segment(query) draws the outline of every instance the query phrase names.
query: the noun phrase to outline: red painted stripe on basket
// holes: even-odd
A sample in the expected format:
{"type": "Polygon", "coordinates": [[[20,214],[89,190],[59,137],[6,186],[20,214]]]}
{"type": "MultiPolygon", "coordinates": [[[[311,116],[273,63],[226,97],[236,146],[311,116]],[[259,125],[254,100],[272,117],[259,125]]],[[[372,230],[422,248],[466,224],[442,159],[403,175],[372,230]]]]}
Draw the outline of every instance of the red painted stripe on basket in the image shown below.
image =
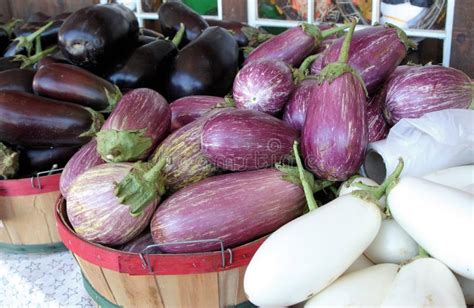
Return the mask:
{"type": "Polygon", "coordinates": [[[0,196],[21,196],[34,195],[52,192],[59,191],[59,183],[61,174],[54,174],[52,175],[38,177],[40,178],[33,178],[34,183],[35,187],[32,186],[32,178],[6,180],[0,180],[0,196]],[[41,184],[41,190],[38,186],[38,179],[41,184]]]}
{"type": "Polygon", "coordinates": [[[118,272],[133,275],[180,275],[206,273],[223,271],[248,265],[256,251],[264,241],[266,237],[232,249],[232,264],[229,264],[230,254],[226,250],[226,266],[222,268],[222,261],[220,252],[186,254],[174,254],[150,255],[149,259],[153,269],[152,273],[144,267],[138,253],[128,253],[88,242],[77,236],[65,222],[64,216],[64,212],[65,201],[61,196],[56,204],[56,219],[59,234],[66,247],[79,257],[97,266],[109,269],[118,272]]]}

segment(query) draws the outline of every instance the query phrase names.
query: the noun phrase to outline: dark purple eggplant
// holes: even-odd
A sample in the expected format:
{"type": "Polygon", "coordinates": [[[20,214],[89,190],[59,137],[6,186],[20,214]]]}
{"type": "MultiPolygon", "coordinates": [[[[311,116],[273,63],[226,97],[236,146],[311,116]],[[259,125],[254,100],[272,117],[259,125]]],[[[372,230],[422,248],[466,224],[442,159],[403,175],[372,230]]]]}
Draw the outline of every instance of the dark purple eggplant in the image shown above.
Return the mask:
{"type": "Polygon", "coordinates": [[[174,101],[170,104],[171,112],[171,130],[172,132],[203,116],[203,115],[217,107],[233,107],[232,102],[226,101],[226,99],[222,97],[212,96],[198,95],[193,96],[187,96],[174,101]]]}
{"type": "Polygon", "coordinates": [[[135,89],[125,94],[107,119],[102,128],[97,134],[97,149],[102,158],[106,161],[111,162],[131,162],[139,160],[145,160],[162,140],[168,135],[170,129],[171,119],[171,113],[167,100],[157,92],[151,89],[145,88],[135,89]]]}
{"type": "Polygon", "coordinates": [[[0,142],[0,180],[5,179],[11,178],[15,176],[18,170],[19,166],[19,156],[18,152],[17,152],[0,142]]]}
{"type": "Polygon", "coordinates": [[[356,21],[353,19],[351,28],[346,35],[338,62],[329,64],[322,70],[319,79],[320,85],[312,90],[311,100],[308,104],[307,113],[302,133],[302,151],[306,165],[314,174],[323,179],[340,181],[345,180],[355,173],[359,168],[364,158],[368,142],[368,138],[366,114],[366,94],[363,82],[357,74],[347,63],[349,48],[356,21]]]}
{"type": "Polygon", "coordinates": [[[148,36],[140,35],[138,39],[138,46],[142,46],[156,41],[157,39],[153,37],[148,36]]]}
{"type": "Polygon", "coordinates": [[[155,40],[151,43],[147,44],[136,49],[131,55],[119,68],[115,70],[106,77],[109,81],[116,85],[121,89],[130,89],[144,87],[151,88],[163,93],[164,91],[164,84],[166,76],[168,76],[173,58],[178,54],[177,48],[184,32],[184,28],[181,28],[172,41],[159,39],[155,40]]]}
{"type": "Polygon", "coordinates": [[[237,108],[255,110],[274,115],[282,110],[295,86],[291,68],[285,62],[277,60],[263,59],[264,60],[254,61],[244,66],[239,72],[235,78],[233,86],[233,98],[237,108]]]}
{"type": "MultiPolygon", "coordinates": [[[[243,27],[250,27],[249,25],[238,21],[229,21],[210,19],[206,19],[206,21],[209,25],[210,26],[218,26],[223,28],[229,30],[236,41],[239,47],[243,47],[248,46],[249,42],[249,39],[242,30],[243,27]]],[[[258,29],[254,30],[258,31],[258,29]]]]}
{"type": "Polygon", "coordinates": [[[79,146],[73,146],[69,147],[56,147],[40,149],[25,149],[27,148],[20,149],[20,169],[19,174],[22,176],[32,176],[38,172],[51,170],[53,168],[60,168],[64,167],[70,158],[79,150],[79,146]]]}
{"type": "Polygon", "coordinates": [[[427,113],[447,109],[466,109],[473,105],[474,99],[474,91],[471,79],[466,74],[459,70],[452,68],[435,65],[428,65],[426,66],[413,67],[402,72],[391,78],[386,87],[385,109],[384,112],[386,118],[390,125],[394,125],[403,118],[418,118],[427,113]]]}
{"type": "Polygon", "coordinates": [[[225,108],[219,108],[211,111],[200,118],[182,127],[171,134],[160,144],[153,154],[151,161],[156,164],[162,159],[166,159],[167,163],[162,171],[165,184],[166,192],[171,193],[191,184],[216,174],[221,170],[209,162],[202,153],[201,148],[201,138],[203,127],[207,120],[219,113],[229,109],[225,108]]]}
{"type": "MultiPolygon", "coordinates": [[[[369,95],[373,95],[386,79],[395,69],[399,65],[406,55],[407,49],[417,47],[412,41],[407,38],[405,32],[397,27],[388,25],[383,26],[369,27],[369,28],[356,31],[350,47],[348,64],[354,68],[359,73],[365,84],[369,95]]],[[[323,60],[322,67],[337,60],[344,38],[339,38],[323,52],[323,60]]]]}
{"type": "Polygon", "coordinates": [[[32,14],[28,17],[27,23],[43,23],[50,19],[50,16],[47,15],[42,12],[36,12],[32,14]]]}
{"type": "Polygon", "coordinates": [[[97,151],[97,144],[95,139],[92,140],[80,148],[71,158],[67,163],[61,175],[59,186],[62,195],[67,199],[67,193],[70,186],[76,178],[78,176],[86,171],[91,168],[98,165],[105,163],[101,158],[97,151]]]}
{"type": "Polygon", "coordinates": [[[0,28],[0,53],[2,56],[5,50],[9,44],[10,43],[10,39],[8,34],[5,30],[0,28]]]}
{"type": "Polygon", "coordinates": [[[123,5],[115,4],[101,4],[87,7],[76,11],[65,20],[59,31],[58,38],[58,44],[66,58],[75,64],[86,68],[99,70],[117,61],[129,53],[137,44],[139,32],[138,22],[133,12],[123,5]]]}
{"type": "Polygon", "coordinates": [[[15,61],[15,58],[13,57],[4,57],[0,58],[0,72],[3,71],[13,69],[20,68],[20,67],[22,63],[21,61],[15,61]]]}
{"type": "MultiPolygon", "coordinates": [[[[43,49],[56,44],[59,30],[64,20],[53,20],[50,26],[46,29],[40,33],[41,45],[43,49]]],[[[36,31],[48,23],[46,21],[41,23],[26,23],[15,29],[14,33],[16,37],[26,37],[32,34],[36,31]]]]}
{"type": "Polygon", "coordinates": [[[180,43],[179,48],[183,47],[198,37],[209,26],[205,20],[197,13],[185,5],[178,2],[166,2],[160,6],[158,12],[160,28],[165,37],[173,37],[178,31],[182,22],[184,24],[186,31],[181,42],[180,43]]]}
{"type": "Polygon", "coordinates": [[[34,93],[33,92],[32,86],[34,74],[35,76],[35,71],[27,69],[13,69],[0,72],[0,91],[9,90],[14,91],[34,93]]]}
{"type": "Polygon", "coordinates": [[[201,151],[208,160],[215,165],[225,170],[236,171],[246,171],[260,169],[272,166],[278,162],[290,162],[293,143],[298,139],[298,132],[282,121],[270,115],[258,111],[250,110],[231,109],[220,113],[207,121],[203,129],[201,137],[201,151]]]}
{"type": "Polygon", "coordinates": [[[252,62],[264,59],[272,60],[274,61],[279,60],[291,66],[299,66],[304,59],[317,50],[322,40],[330,36],[347,28],[349,26],[343,26],[322,31],[317,26],[305,23],[289,29],[280,34],[269,39],[260,45],[252,51],[244,62],[244,66],[252,62]]]}
{"type": "Polygon", "coordinates": [[[36,93],[43,96],[75,103],[103,112],[110,112],[121,98],[121,92],[116,86],[84,69],[72,65],[59,63],[53,63],[41,67],[37,72],[33,80],[33,88],[36,93]]]}
{"type": "Polygon", "coordinates": [[[162,39],[165,39],[164,35],[154,30],[146,28],[140,28],[140,35],[150,37],[162,39]]]}
{"type": "Polygon", "coordinates": [[[34,69],[37,70],[41,69],[44,66],[52,63],[56,63],[71,64],[69,61],[63,58],[61,58],[53,56],[46,56],[38,61],[34,66],[34,69]]]}
{"type": "MultiPolygon", "coordinates": [[[[285,174],[277,170],[272,168],[260,170],[233,173],[211,177],[187,187],[179,191],[168,198],[162,203],[153,216],[150,226],[153,239],[156,243],[210,239],[221,239],[225,248],[231,248],[258,238],[274,231],[286,223],[303,214],[305,210],[305,196],[301,186],[284,180],[285,174]]],[[[162,246],[161,250],[168,253],[184,253],[214,251],[220,249],[220,241],[162,246]]]]}
{"type": "Polygon", "coordinates": [[[183,48],[175,58],[168,78],[166,86],[167,98],[171,101],[185,96],[196,95],[201,95],[224,96],[229,92],[238,69],[238,65],[239,53],[237,44],[229,32],[219,27],[209,27],[197,38],[183,48]]]}
{"type": "Polygon", "coordinates": [[[49,99],[23,92],[3,91],[0,94],[0,140],[27,147],[71,146],[84,144],[89,141],[91,137],[95,135],[102,125],[104,119],[102,115],[94,110],[70,103],[63,102],[49,99]]]}

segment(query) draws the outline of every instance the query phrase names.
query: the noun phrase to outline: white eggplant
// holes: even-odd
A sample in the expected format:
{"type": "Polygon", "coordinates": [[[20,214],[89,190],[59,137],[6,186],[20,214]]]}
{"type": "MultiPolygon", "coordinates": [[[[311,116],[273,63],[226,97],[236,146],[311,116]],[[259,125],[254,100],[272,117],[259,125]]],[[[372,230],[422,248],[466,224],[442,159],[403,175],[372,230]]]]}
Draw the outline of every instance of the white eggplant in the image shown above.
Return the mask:
{"type": "Polygon", "coordinates": [[[405,177],[400,179],[398,183],[391,188],[387,198],[392,216],[408,234],[432,256],[444,263],[455,272],[469,279],[474,279],[474,247],[472,239],[474,232],[474,195],[460,190],[418,178],[410,177],[405,177]]]}
{"type": "Polygon", "coordinates": [[[418,255],[418,245],[408,233],[406,233],[394,219],[384,219],[382,222],[379,232],[374,240],[364,253],[370,260],[376,264],[385,263],[393,263],[398,264],[405,262],[418,255]]]}
{"type": "Polygon", "coordinates": [[[327,307],[325,306],[342,307],[348,306],[352,307],[371,306],[375,307],[380,305],[389,290],[400,267],[395,264],[379,264],[343,276],[339,278],[332,284],[309,300],[304,307],[327,307]]]}
{"type": "MultiPolygon", "coordinates": [[[[361,183],[370,186],[374,187],[378,187],[379,185],[378,183],[371,179],[366,177],[361,176],[357,176],[348,180],[341,184],[339,188],[338,196],[342,196],[343,195],[348,194],[354,191],[360,190],[363,188],[357,187],[357,183],[361,183]]],[[[379,199],[380,204],[382,208],[385,208],[386,204],[386,198],[387,197],[383,196],[379,199]]]]}
{"type": "Polygon", "coordinates": [[[259,306],[289,306],[303,301],[311,297],[335,281],[362,253],[374,239],[380,227],[381,221],[381,211],[375,203],[373,198],[355,196],[358,192],[347,195],[341,196],[322,207],[312,211],[286,224],[269,236],[253,257],[246,271],[244,279],[244,289],[250,301],[259,306]]]}
{"type": "Polygon", "coordinates": [[[474,305],[474,280],[471,280],[464,277],[456,274],[456,277],[462,289],[466,303],[469,305],[474,305]]]}
{"type": "Polygon", "coordinates": [[[423,178],[432,182],[455,188],[466,191],[472,193],[472,188],[474,185],[474,165],[464,165],[466,166],[461,166],[444,169],[431,173],[427,175],[423,176],[423,178]]]}
{"type": "Polygon", "coordinates": [[[374,263],[370,260],[363,254],[358,257],[344,273],[344,275],[346,275],[353,272],[361,270],[374,265],[374,263]]]}
{"type": "Polygon", "coordinates": [[[441,262],[432,258],[419,258],[402,267],[396,276],[381,306],[382,307],[464,307],[466,306],[461,288],[453,273],[441,262]]]}

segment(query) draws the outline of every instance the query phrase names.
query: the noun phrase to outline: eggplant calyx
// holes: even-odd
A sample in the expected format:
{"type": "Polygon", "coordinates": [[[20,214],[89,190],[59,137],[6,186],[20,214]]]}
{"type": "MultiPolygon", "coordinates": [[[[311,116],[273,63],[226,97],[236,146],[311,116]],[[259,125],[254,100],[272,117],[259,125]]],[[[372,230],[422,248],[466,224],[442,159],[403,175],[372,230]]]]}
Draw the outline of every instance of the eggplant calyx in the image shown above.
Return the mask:
{"type": "Polygon", "coordinates": [[[90,129],[87,131],[82,133],[79,137],[94,137],[100,130],[105,120],[104,121],[104,116],[100,113],[88,107],[81,107],[85,109],[90,113],[91,113],[92,121],[90,129]]]}
{"type": "Polygon", "coordinates": [[[260,30],[256,28],[249,26],[245,26],[241,28],[242,33],[245,35],[248,41],[248,47],[255,47],[273,37],[274,37],[274,35],[266,33],[264,33],[260,30]]]}
{"type": "Polygon", "coordinates": [[[217,105],[213,108],[230,108],[235,107],[235,102],[230,94],[224,97],[224,101],[220,103],[216,104],[217,105]]]}
{"type": "Polygon", "coordinates": [[[177,49],[182,40],[186,29],[183,23],[180,23],[180,25],[179,29],[175,35],[171,42],[172,42],[177,49]]]}
{"type": "Polygon", "coordinates": [[[18,23],[23,23],[23,20],[21,19],[14,19],[12,20],[11,20],[5,24],[1,26],[0,25],[0,29],[3,29],[7,34],[10,39],[12,36],[13,31],[18,23]]]}
{"type": "Polygon", "coordinates": [[[251,52],[256,48],[248,46],[247,46],[245,47],[241,47],[242,53],[243,51],[244,58],[247,58],[251,52]]]}
{"type": "Polygon", "coordinates": [[[293,75],[295,83],[299,83],[305,79],[308,73],[308,70],[312,63],[319,57],[320,57],[320,53],[315,55],[311,55],[306,58],[302,63],[298,69],[293,70],[293,75]]]}
{"type": "Polygon", "coordinates": [[[17,55],[14,57],[14,61],[18,61],[22,62],[20,68],[29,68],[31,67],[40,60],[45,57],[54,53],[58,50],[58,47],[55,45],[43,51],[37,51],[35,55],[28,57],[24,55],[17,55]]]}
{"type": "Polygon", "coordinates": [[[112,111],[120,100],[121,100],[122,96],[122,94],[118,86],[114,85],[114,90],[111,94],[105,87],[104,89],[107,99],[108,103],[108,107],[106,109],[99,111],[101,112],[105,112],[107,113],[112,111]]]}
{"type": "Polygon", "coordinates": [[[322,40],[323,38],[321,30],[315,25],[310,24],[306,23],[302,23],[300,26],[303,31],[308,35],[314,38],[314,39],[316,46],[319,46],[319,44],[322,40]]]}
{"type": "Polygon", "coordinates": [[[351,24],[349,23],[343,25],[336,27],[335,27],[321,31],[321,39],[323,40],[335,34],[337,34],[343,31],[348,28],[350,28],[351,24]]]}
{"type": "Polygon", "coordinates": [[[389,23],[385,23],[384,27],[387,27],[395,29],[400,40],[405,46],[406,50],[412,49],[415,50],[417,49],[417,45],[413,40],[409,39],[405,31],[400,28],[397,26],[389,23]]]}
{"type": "Polygon", "coordinates": [[[160,159],[156,164],[139,162],[134,165],[133,168],[125,178],[119,183],[115,183],[115,193],[121,204],[128,205],[130,208],[130,214],[135,217],[141,214],[145,208],[162,195],[164,194],[163,181],[160,180],[161,176],[161,172],[166,163],[166,159],[160,159]]]}
{"type": "Polygon", "coordinates": [[[0,178],[10,178],[14,176],[18,170],[19,166],[19,157],[18,153],[12,150],[0,142],[0,178]]]}
{"type": "Polygon", "coordinates": [[[15,48],[16,50],[20,50],[21,48],[25,48],[27,52],[28,57],[29,56],[31,55],[31,51],[33,47],[33,43],[37,37],[38,37],[50,27],[53,23],[53,21],[51,21],[46,24],[38,29],[34,32],[25,37],[18,37],[13,41],[18,41],[18,43],[16,47],[15,48]]]}
{"type": "Polygon", "coordinates": [[[113,163],[121,162],[134,161],[138,159],[149,150],[153,143],[152,138],[145,136],[146,129],[136,130],[122,130],[106,129],[98,132],[96,136],[97,144],[97,152],[101,155],[102,159],[108,162],[115,162],[113,163]]]}

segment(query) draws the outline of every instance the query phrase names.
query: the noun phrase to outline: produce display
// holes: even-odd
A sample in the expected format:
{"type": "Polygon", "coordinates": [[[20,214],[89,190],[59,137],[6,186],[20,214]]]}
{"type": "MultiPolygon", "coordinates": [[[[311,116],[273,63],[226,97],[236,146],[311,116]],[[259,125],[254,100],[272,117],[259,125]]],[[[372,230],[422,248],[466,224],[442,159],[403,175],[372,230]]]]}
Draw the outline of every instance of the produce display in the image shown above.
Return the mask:
{"type": "Polygon", "coordinates": [[[0,96],[0,177],[5,180],[33,176],[39,172],[64,167],[59,184],[65,202],[66,224],[81,238],[99,247],[136,254],[194,254],[230,250],[268,235],[251,259],[243,277],[244,292],[252,304],[260,306],[289,306],[303,303],[306,307],[357,305],[363,306],[424,305],[427,297],[432,305],[457,307],[472,303],[472,294],[462,293],[474,278],[472,235],[474,231],[474,138],[473,81],[461,71],[437,65],[401,65],[409,48],[417,47],[401,29],[387,24],[355,31],[356,19],[339,26],[302,24],[274,36],[240,22],[207,20],[179,2],[167,2],[157,11],[161,32],[140,28],[133,12],[121,4],[97,4],[33,24],[14,21],[0,28],[0,96]],[[382,168],[370,169],[367,161],[391,139],[407,140],[400,132],[408,120],[429,136],[430,132],[417,123],[440,116],[451,120],[432,129],[451,143],[417,134],[421,150],[438,142],[438,148],[460,149],[453,155],[391,149],[392,160],[382,168]],[[431,172],[406,173],[415,169],[431,172]]]}

